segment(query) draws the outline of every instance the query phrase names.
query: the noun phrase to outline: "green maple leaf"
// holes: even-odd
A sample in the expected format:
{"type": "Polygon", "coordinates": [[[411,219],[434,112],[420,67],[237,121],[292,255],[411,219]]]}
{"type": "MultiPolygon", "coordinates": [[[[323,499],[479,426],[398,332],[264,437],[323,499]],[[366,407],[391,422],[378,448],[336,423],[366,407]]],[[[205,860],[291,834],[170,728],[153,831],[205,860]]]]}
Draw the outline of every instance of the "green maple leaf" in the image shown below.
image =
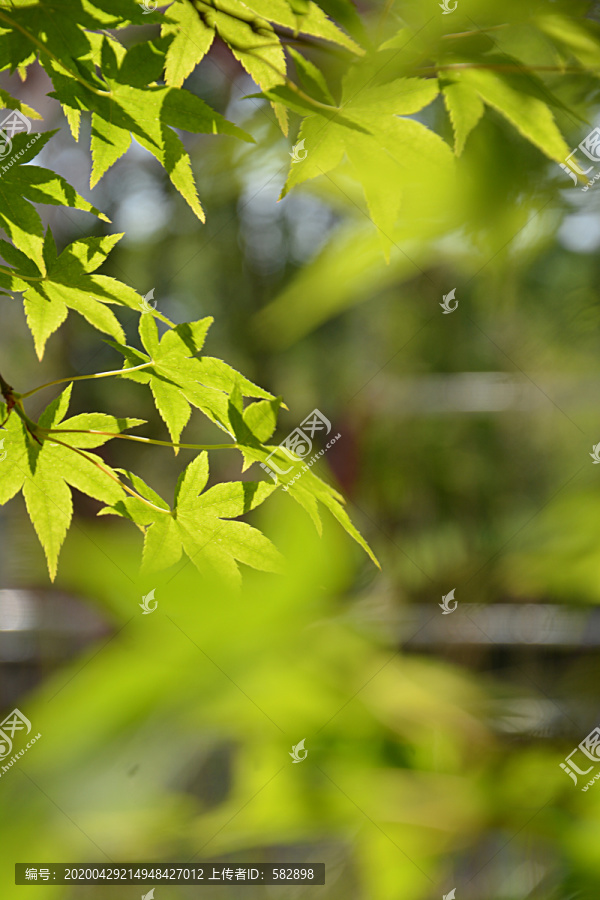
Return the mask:
{"type": "Polygon", "coordinates": [[[76,192],[62,177],[47,169],[25,164],[35,157],[57,130],[52,130],[35,136],[21,133],[13,137],[11,154],[0,165],[0,225],[16,246],[43,267],[42,253],[44,236],[42,221],[32,204],[39,203],[71,207],[89,212],[108,222],[108,218],[76,192]],[[30,148],[26,147],[35,137],[35,142],[30,148]]]}
{"type": "Polygon", "coordinates": [[[55,91],[51,93],[64,105],[73,109],[89,109],[93,112],[91,148],[93,159],[91,186],[95,185],[104,172],[130,147],[131,135],[162,164],[173,184],[200,220],[204,222],[204,213],[198,198],[189,157],[174,129],[179,128],[196,133],[226,134],[253,143],[252,137],[217,113],[198,97],[185,90],[166,86],[140,84],[138,73],[141,59],[144,66],[162,68],[162,54],[154,55],[152,47],[132,48],[123,55],[115,52],[114,43],[105,37],[102,49],[103,90],[94,91],[67,76],[55,67],[52,75],[55,91]]]}
{"type": "Polygon", "coordinates": [[[199,409],[228,434],[233,434],[229,414],[229,395],[237,384],[244,396],[274,400],[273,396],[248,380],[221,360],[205,356],[198,356],[203,346],[206,334],[213,320],[211,317],[178,325],[167,331],[159,341],[155,319],[148,314],[140,317],[139,332],[145,353],[129,346],[111,344],[125,356],[127,368],[148,364],[145,370],[123,374],[126,378],[149,385],[158,411],[167,426],[173,442],[178,443],[182,431],[189,419],[192,405],[199,409]]]}
{"type": "Polygon", "coordinates": [[[335,23],[330,20],[320,6],[310,0],[302,0],[302,5],[294,8],[285,0],[246,0],[245,5],[260,15],[274,23],[288,28],[297,33],[301,33],[326,40],[342,46],[358,55],[364,52],[360,46],[340,29],[335,23]]]}
{"type": "Polygon", "coordinates": [[[166,55],[165,78],[166,84],[179,88],[209,50],[215,35],[214,29],[207,26],[190,0],[179,0],[169,6],[165,16],[166,21],[161,28],[161,35],[172,38],[171,42],[166,55]]]}
{"type": "MultiPolygon", "coordinates": [[[[264,91],[273,86],[285,84],[286,75],[286,64],[284,51],[279,39],[267,18],[258,19],[248,6],[235,0],[223,0],[218,9],[203,0],[195,1],[205,23],[218,34],[251,77],[264,91]]],[[[277,102],[273,106],[283,132],[287,134],[287,110],[277,102]]]]}
{"type": "Polygon", "coordinates": [[[343,528],[362,548],[379,568],[380,567],[377,559],[366,541],[352,522],[345,508],[345,500],[340,493],[309,469],[304,472],[302,460],[294,462],[276,446],[269,446],[260,451],[255,448],[246,448],[246,452],[249,457],[254,455],[255,459],[271,468],[275,459],[281,471],[286,471],[286,475],[281,475],[277,471],[277,477],[283,488],[310,516],[319,534],[323,533],[319,508],[319,504],[327,508],[343,528]],[[271,455],[275,450],[275,456],[271,455]]]}
{"type": "MultiPolygon", "coordinates": [[[[39,444],[27,431],[22,421],[13,410],[5,426],[4,450],[7,458],[1,463],[0,502],[5,502],[22,490],[28,513],[45,554],[51,580],[55,578],[60,550],[71,522],[73,509],[71,487],[104,503],[115,503],[126,496],[115,473],[96,455],[88,452],[89,448],[101,446],[126,429],[144,423],[138,419],[120,419],[104,414],[83,414],[64,420],[68,408],[72,386],[70,384],[57,398],[48,405],[37,422],[42,429],[55,429],[59,426],[63,434],[47,435],[39,444]],[[71,432],[93,428],[109,434],[86,435],[71,432]]],[[[6,418],[6,406],[0,403],[0,417],[6,418]]]]}
{"type": "MultiPolygon", "coordinates": [[[[426,171],[432,169],[451,177],[452,153],[440,137],[420,123],[406,117],[429,105],[437,96],[439,89],[436,79],[402,78],[383,84],[365,85],[365,74],[360,69],[350,72],[344,81],[342,100],[338,111],[322,113],[315,108],[302,124],[298,138],[303,141],[307,156],[299,163],[292,163],[282,196],[298,184],[338,168],[346,155],[352,172],[362,186],[370,217],[378,228],[384,251],[389,254],[391,238],[400,211],[404,192],[422,189],[426,171]]],[[[308,107],[302,108],[286,88],[275,88],[264,93],[271,99],[278,98],[306,114],[308,107]]]]}
{"type": "Polygon", "coordinates": [[[288,47],[287,49],[295,64],[299,80],[304,86],[309,94],[321,102],[334,106],[335,102],[323,74],[314,63],[304,57],[292,47],[288,47]]]}
{"type": "MultiPolygon", "coordinates": [[[[187,0],[176,0],[166,12],[161,34],[172,38],[166,61],[166,83],[179,87],[208,51],[216,33],[227,45],[233,54],[263,91],[286,82],[286,64],[283,47],[271,23],[291,29],[296,34],[300,32],[339,44],[358,54],[364,52],[357,44],[331,21],[318,5],[307,0],[298,0],[295,9],[284,0],[225,0],[219,4],[219,8],[203,0],[198,0],[193,4],[187,0]]],[[[287,112],[282,104],[275,102],[273,106],[283,131],[287,133],[287,112]]],[[[314,65],[306,61],[306,67],[314,65]]]]}
{"type": "Polygon", "coordinates": [[[319,503],[327,508],[347,532],[365,551],[379,568],[379,563],[365,540],[353,524],[345,509],[343,496],[315,474],[312,470],[313,458],[305,460],[279,446],[263,444],[274,433],[278,408],[273,402],[260,401],[243,410],[242,399],[239,391],[233,391],[230,400],[230,418],[236,439],[244,456],[244,471],[254,462],[259,462],[276,481],[311,517],[320,535],[322,531],[319,503]]]}
{"type": "Polygon", "coordinates": [[[5,403],[0,402],[0,422],[5,422],[0,434],[0,457],[4,457],[0,463],[0,505],[4,505],[22,489],[25,477],[29,470],[29,459],[28,450],[29,438],[22,421],[16,414],[12,414],[7,418],[7,408],[5,403]]]}
{"type": "Polygon", "coordinates": [[[88,34],[104,29],[117,29],[133,23],[140,25],[147,24],[147,18],[135,0],[119,0],[118,4],[104,0],[97,0],[93,3],[82,0],[46,0],[36,3],[17,3],[5,4],[0,12],[0,26],[12,28],[12,34],[0,36],[0,57],[11,71],[32,61],[31,57],[39,54],[40,62],[45,66],[58,60],[62,66],[76,72],[82,71],[81,61],[89,57],[92,49],[88,34]]]}
{"type": "MultiPolygon", "coordinates": [[[[359,43],[368,44],[369,40],[365,26],[352,0],[319,0],[319,8],[338,23],[345,28],[348,33],[354,36],[359,43]]],[[[297,0],[290,0],[290,5],[295,12],[297,0]]]]}
{"type": "Polygon", "coordinates": [[[380,568],[379,562],[366,541],[352,522],[345,508],[345,501],[342,495],[310,470],[302,473],[302,477],[296,482],[287,487],[290,496],[306,510],[311,517],[319,534],[323,533],[319,510],[319,503],[327,508],[343,528],[362,548],[376,565],[380,568]]]}
{"type": "Polygon", "coordinates": [[[579,21],[566,15],[547,13],[535,16],[533,20],[543,33],[551,37],[554,42],[562,50],[561,54],[565,62],[569,62],[574,58],[580,61],[583,66],[596,69],[600,52],[600,40],[597,33],[597,26],[592,32],[591,22],[579,21]]]}
{"type": "Polygon", "coordinates": [[[7,91],[0,89],[0,101],[2,106],[8,109],[17,110],[29,118],[41,120],[42,118],[41,114],[27,104],[16,98],[12,97],[7,91]]]}
{"type": "Polygon", "coordinates": [[[450,117],[455,137],[455,154],[460,156],[464,148],[467,137],[477,124],[483,115],[485,110],[484,104],[478,92],[467,83],[455,82],[449,82],[443,85],[444,101],[450,117]]]}
{"type": "Polygon", "coordinates": [[[107,304],[114,304],[140,310],[140,296],[130,287],[110,277],[92,273],[103,263],[111,249],[122,236],[118,234],[102,237],[87,238],[70,244],[58,256],[50,228],[48,228],[43,248],[44,274],[37,270],[37,275],[31,277],[30,270],[18,264],[9,276],[0,274],[0,285],[13,291],[22,292],[27,321],[33,336],[37,354],[42,358],[48,337],[66,320],[69,308],[84,317],[91,325],[120,341],[124,340],[124,333],[117,319],[107,304]]]}
{"type": "Polygon", "coordinates": [[[217,572],[235,585],[240,581],[238,561],[256,569],[275,572],[280,570],[281,558],[275,547],[261,532],[244,522],[230,521],[257,507],[273,492],[276,486],[265,483],[236,482],[222,483],[205,490],[209,474],[208,455],[204,451],[182,472],[177,483],[173,510],[137,477],[132,478],[133,486],[148,502],[136,498],[128,497],[102,510],[100,514],[116,514],[130,519],[143,526],[144,540],[142,571],[147,573],[170,567],[179,563],[184,553],[193,565],[203,574],[217,572]]]}
{"type": "MultiPolygon", "coordinates": [[[[495,109],[528,140],[550,159],[562,162],[569,153],[569,148],[556,123],[551,109],[546,101],[549,92],[529,73],[524,74],[497,72],[481,68],[465,68],[457,78],[457,82],[474,90],[485,103],[495,109]]],[[[487,63],[506,63],[506,57],[491,58],[486,56],[487,63]]]]}
{"type": "Polygon", "coordinates": [[[5,65],[13,71],[18,66],[27,65],[39,54],[44,59],[46,51],[65,61],[85,55],[89,49],[84,30],[77,25],[78,21],[98,27],[80,5],[80,10],[75,10],[70,4],[68,9],[58,10],[50,3],[45,7],[40,4],[33,4],[27,8],[15,6],[0,10],[0,25],[14,29],[14,34],[0,36],[0,54],[5,65]],[[77,13],[81,13],[81,20],[76,18],[77,13]]]}

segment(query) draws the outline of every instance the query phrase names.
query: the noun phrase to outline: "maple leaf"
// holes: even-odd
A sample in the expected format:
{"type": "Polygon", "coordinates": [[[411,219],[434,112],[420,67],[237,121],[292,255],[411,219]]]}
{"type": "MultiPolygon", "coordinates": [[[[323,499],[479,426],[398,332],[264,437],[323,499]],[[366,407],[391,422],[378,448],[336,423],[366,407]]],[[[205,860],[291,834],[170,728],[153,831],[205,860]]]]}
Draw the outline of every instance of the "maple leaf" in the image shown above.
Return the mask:
{"type": "Polygon", "coordinates": [[[42,358],[48,337],[66,320],[69,308],[78,313],[97,329],[110,335],[119,341],[124,340],[124,333],[116,317],[106,304],[114,304],[140,310],[140,297],[132,288],[110,277],[94,274],[123,234],[88,238],[71,243],[58,256],[52,233],[48,228],[43,247],[43,273],[36,267],[36,276],[31,275],[31,267],[24,258],[13,253],[9,260],[16,266],[10,274],[0,272],[0,285],[16,292],[22,292],[28,325],[33,336],[38,357],[42,358]]]}
{"type": "Polygon", "coordinates": [[[172,509],[139,478],[128,473],[136,490],[145,498],[146,502],[134,497],[127,497],[102,510],[100,514],[113,514],[131,519],[143,527],[144,541],[142,572],[147,573],[170,567],[180,562],[183,555],[203,574],[218,573],[232,584],[240,584],[238,562],[260,570],[275,572],[280,570],[281,558],[273,544],[259,531],[246,523],[232,520],[257,507],[275,490],[275,486],[266,483],[234,482],[222,483],[205,490],[209,473],[208,454],[203,452],[193,460],[181,474],[176,486],[174,504],[172,509]]]}
{"type": "Polygon", "coordinates": [[[162,164],[173,184],[200,220],[204,222],[204,213],[198,198],[189,156],[174,129],[179,128],[195,133],[228,134],[249,142],[255,141],[252,137],[209,107],[203,100],[188,91],[173,87],[145,83],[145,78],[161,75],[164,54],[153,52],[153,46],[149,43],[140,48],[135,46],[123,54],[115,50],[115,42],[105,36],[101,51],[104,80],[101,89],[94,90],[66,75],[56,66],[53,71],[54,95],[64,105],[73,109],[89,109],[93,112],[91,145],[93,164],[90,186],[94,185],[105,172],[130,147],[131,135],[162,164]],[[144,74],[139,78],[140,67],[144,74]]]}
{"type": "Polygon", "coordinates": [[[262,93],[270,99],[278,99],[305,115],[298,136],[304,143],[306,155],[302,161],[291,166],[282,197],[294,186],[338,168],[346,156],[356,178],[362,186],[370,216],[378,230],[387,257],[392,241],[391,237],[399,215],[404,193],[419,190],[428,167],[451,175],[452,152],[440,137],[422,124],[408,117],[431,103],[439,92],[437,79],[402,78],[383,84],[370,85],[352,69],[344,80],[340,107],[324,111],[298,99],[288,88],[274,88],[262,93]]]}
{"type": "Polygon", "coordinates": [[[261,401],[252,404],[244,411],[239,390],[231,393],[229,417],[236,439],[244,458],[244,471],[254,462],[262,463],[267,471],[276,470],[277,486],[281,486],[310,516],[318,532],[322,534],[322,524],[319,509],[319,504],[327,508],[345,530],[365,551],[378,567],[378,562],[367,543],[352,522],[345,509],[343,496],[315,474],[312,468],[314,457],[305,460],[279,446],[263,444],[274,433],[278,407],[272,402],[261,401]]]}
{"type": "Polygon", "coordinates": [[[156,321],[147,315],[140,318],[139,333],[145,353],[132,347],[109,342],[126,357],[126,369],[146,364],[145,370],[123,374],[126,378],[149,386],[157,409],[164,421],[174,442],[178,442],[182,431],[191,416],[191,407],[196,407],[228,434],[232,434],[232,426],[229,417],[229,394],[237,384],[243,396],[274,399],[273,395],[254,384],[221,360],[211,357],[198,355],[202,349],[207,331],[213,321],[211,317],[180,324],[167,331],[159,341],[156,321]]]}
{"type": "Polygon", "coordinates": [[[35,135],[35,141],[31,147],[26,147],[33,139],[31,135],[21,133],[13,136],[11,155],[4,164],[0,163],[0,226],[10,238],[16,247],[22,251],[43,270],[43,252],[44,232],[41,218],[32,203],[38,203],[70,207],[92,213],[108,223],[108,218],[80,195],[64,178],[47,169],[25,164],[35,157],[57,131],[53,130],[35,135]]]}
{"type": "MultiPolygon", "coordinates": [[[[71,522],[73,510],[71,487],[104,503],[115,503],[126,495],[115,472],[97,455],[90,453],[89,449],[101,446],[126,429],[142,424],[143,420],[132,418],[117,418],[104,414],[81,414],[65,420],[73,385],[69,385],[43,412],[37,424],[43,430],[57,429],[56,434],[46,434],[39,443],[30,434],[19,416],[13,410],[5,425],[6,434],[4,448],[7,454],[0,483],[0,502],[4,503],[22,490],[28,513],[46,556],[49,573],[52,581],[56,574],[59,553],[71,522]],[[80,434],[75,432],[92,428],[109,433],[101,435],[80,434]]],[[[6,417],[6,406],[0,403],[0,415],[2,422],[6,417]]]]}

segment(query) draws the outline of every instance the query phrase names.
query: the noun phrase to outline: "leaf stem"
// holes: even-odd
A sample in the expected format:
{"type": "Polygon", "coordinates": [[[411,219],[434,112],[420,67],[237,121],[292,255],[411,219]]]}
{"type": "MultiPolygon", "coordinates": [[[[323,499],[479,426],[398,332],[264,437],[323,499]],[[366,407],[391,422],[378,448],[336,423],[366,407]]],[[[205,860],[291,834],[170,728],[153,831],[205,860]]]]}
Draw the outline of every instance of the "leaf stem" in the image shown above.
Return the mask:
{"type": "Polygon", "coordinates": [[[7,268],[3,266],[0,266],[0,272],[20,279],[25,281],[38,282],[45,280],[43,276],[40,277],[26,276],[16,271],[16,270],[7,268]]]}
{"type": "Polygon", "coordinates": [[[204,445],[181,443],[176,443],[152,439],[146,437],[119,433],[88,429],[47,429],[46,433],[50,434],[61,433],[75,433],[104,435],[116,438],[162,446],[171,448],[200,450],[235,449],[239,448],[239,444],[231,442],[226,444],[202,444],[204,445]]]}
{"type": "MultiPolygon", "coordinates": [[[[49,442],[58,444],[66,448],[71,450],[81,456],[102,471],[118,484],[123,489],[135,498],[141,501],[150,507],[161,512],[170,514],[172,510],[159,507],[152,503],[122,482],[112,471],[106,468],[95,459],[93,459],[82,450],[71,446],[53,437],[49,442]]],[[[56,430],[46,430],[46,433],[52,433],[56,430]]]]}
{"type": "Polygon", "coordinates": [[[85,380],[114,376],[146,368],[154,364],[154,360],[150,362],[133,367],[92,374],[85,376],[76,376],[69,378],[58,379],[44,384],[26,393],[18,395],[21,399],[25,399],[48,387],[64,383],[85,380]]]}

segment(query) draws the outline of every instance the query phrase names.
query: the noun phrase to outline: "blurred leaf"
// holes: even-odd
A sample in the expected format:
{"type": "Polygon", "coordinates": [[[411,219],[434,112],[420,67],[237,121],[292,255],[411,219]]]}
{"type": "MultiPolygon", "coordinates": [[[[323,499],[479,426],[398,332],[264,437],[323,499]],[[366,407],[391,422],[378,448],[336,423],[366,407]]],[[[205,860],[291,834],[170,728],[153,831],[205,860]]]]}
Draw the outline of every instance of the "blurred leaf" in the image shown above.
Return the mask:
{"type": "Polygon", "coordinates": [[[497,110],[525,137],[538,147],[549,158],[561,162],[569,154],[569,148],[557,126],[552,113],[547,104],[533,95],[526,75],[522,76],[501,74],[488,70],[474,68],[461,70],[460,83],[472,87],[486,103],[497,110]]]}
{"type": "Polygon", "coordinates": [[[485,107],[477,91],[466,83],[456,82],[444,85],[443,92],[444,100],[451,119],[455,138],[455,153],[459,157],[463,151],[466,139],[483,115],[485,107]]]}

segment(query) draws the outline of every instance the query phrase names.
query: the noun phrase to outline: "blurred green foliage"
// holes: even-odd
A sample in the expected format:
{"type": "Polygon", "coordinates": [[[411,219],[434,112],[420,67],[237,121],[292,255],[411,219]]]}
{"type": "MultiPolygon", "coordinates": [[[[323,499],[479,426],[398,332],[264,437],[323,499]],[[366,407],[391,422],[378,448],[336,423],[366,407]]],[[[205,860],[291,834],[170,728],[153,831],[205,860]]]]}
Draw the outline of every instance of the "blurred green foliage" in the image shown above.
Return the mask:
{"type": "MultiPolygon", "coordinates": [[[[526,647],[440,645],[416,652],[400,619],[415,610],[434,620],[442,594],[455,587],[459,604],[548,604],[588,608],[598,605],[600,493],[589,452],[598,441],[600,204],[594,189],[579,191],[560,167],[497,110],[489,107],[468,137],[452,180],[412,164],[416,190],[408,191],[385,263],[379,236],[348,165],[332,178],[314,178],[276,202],[285,182],[290,150],[267,100],[240,100],[257,86],[217,42],[185,84],[258,141],[252,146],[212,135],[185,139],[208,220],[201,224],[154,161],[136,144],[89,193],[89,157],[63,129],[44,149],[43,163],[69,177],[126,234],[105,269],[143,294],[154,286],[160,308],[176,322],[213,314],[217,353],[288,403],[276,435],[283,437],[315,406],[323,410],[343,437],[322,466],[348,496],[353,517],[376,550],[384,571],[378,575],[326,522],[322,541],[280,499],[257,520],[288,561],[285,575],[248,574],[240,596],[200,578],[189,565],[168,584],[138,578],[139,544],[119,523],[94,523],[95,508],[80,500],[55,591],[68,590],[109,619],[115,636],[44,678],[41,688],[19,701],[43,739],[0,783],[4,800],[2,897],[126,898],[142,893],[136,888],[12,887],[12,861],[132,859],[323,859],[331,875],[325,888],[297,889],[296,896],[432,900],[457,887],[457,900],[593,899],[599,882],[597,790],[582,798],[557,764],[597,724],[597,652],[594,644],[526,647]],[[547,731],[500,728],[503,715],[539,720],[549,703],[554,717],[547,731]],[[140,597],[155,587],[158,612],[137,618],[140,597]],[[307,761],[293,766],[287,753],[305,737],[307,761]],[[444,317],[438,303],[454,287],[459,307],[444,317]]],[[[361,8],[361,24],[345,3],[322,3],[360,43],[387,41],[435,16],[435,35],[424,29],[418,52],[429,65],[447,31],[494,27],[493,37],[468,36],[469,54],[508,53],[524,65],[554,67],[540,75],[557,101],[553,112],[569,148],[575,147],[597,122],[598,23],[594,3],[460,1],[451,17],[420,1],[361,8]]],[[[71,318],[49,346],[38,381],[119,365],[117,354],[71,318]]],[[[45,583],[39,549],[29,545],[18,508],[3,523],[3,586],[35,587],[45,583]]],[[[140,385],[123,383],[117,396],[102,382],[85,382],[74,413],[94,408],[149,419],[151,437],[165,437],[160,421],[140,385]]],[[[171,496],[181,464],[168,452],[113,444],[106,455],[111,465],[137,469],[164,496],[171,496]]],[[[2,359],[25,389],[36,362],[17,303],[3,300],[2,359]]],[[[55,209],[45,214],[61,245],[91,232],[109,232],[86,213],[55,209]]],[[[43,111],[48,128],[62,123],[42,74],[35,69],[21,88],[24,100],[43,111]]],[[[449,114],[439,97],[416,117],[454,145],[449,114]]],[[[345,62],[316,46],[306,51],[337,90],[345,62]]],[[[211,477],[236,479],[240,465],[218,457],[211,477]]],[[[157,898],[196,896],[197,889],[160,887],[157,898]]],[[[208,426],[198,422],[185,435],[191,441],[208,440],[208,426]]],[[[285,896],[274,888],[254,896],[285,896]]],[[[301,122],[291,113],[291,135],[301,122]]]]}
{"type": "MultiPolygon", "coordinates": [[[[155,582],[158,610],[148,618],[131,614],[149,583],[137,580],[128,534],[96,528],[66,539],[64,575],[56,584],[109,609],[117,637],[50,677],[27,711],[42,737],[19,771],[3,777],[4,802],[11,813],[1,828],[4,859],[146,859],[214,859],[228,855],[268,861],[288,845],[302,845],[309,859],[323,858],[332,867],[331,886],[304,890],[336,897],[367,884],[373,896],[395,897],[399,883],[406,897],[425,897],[429,880],[440,881],[447,873],[440,857],[459,848],[488,818],[484,761],[493,758],[494,741],[478,718],[485,700],[482,691],[448,666],[403,658],[381,643],[366,639],[347,619],[343,595],[351,583],[353,570],[343,545],[329,529],[322,541],[310,534],[308,522],[283,512],[282,503],[272,521],[290,564],[286,576],[248,578],[241,596],[199,577],[189,565],[167,583],[155,582]],[[287,752],[304,737],[309,756],[302,765],[292,765],[287,752]],[[221,753],[225,774],[215,771],[213,754],[221,753]]],[[[77,888],[76,896],[124,897],[132,888],[77,888]]],[[[39,887],[10,887],[10,870],[3,876],[2,895],[28,897],[39,887]]],[[[536,791],[546,799],[559,782],[549,753],[549,785],[536,791]]],[[[66,888],[46,886],[47,897],[66,896],[66,888]]],[[[161,887],[161,896],[174,897],[185,889],[161,887]]],[[[275,891],[264,888],[251,896],[271,896],[275,891]]]]}

